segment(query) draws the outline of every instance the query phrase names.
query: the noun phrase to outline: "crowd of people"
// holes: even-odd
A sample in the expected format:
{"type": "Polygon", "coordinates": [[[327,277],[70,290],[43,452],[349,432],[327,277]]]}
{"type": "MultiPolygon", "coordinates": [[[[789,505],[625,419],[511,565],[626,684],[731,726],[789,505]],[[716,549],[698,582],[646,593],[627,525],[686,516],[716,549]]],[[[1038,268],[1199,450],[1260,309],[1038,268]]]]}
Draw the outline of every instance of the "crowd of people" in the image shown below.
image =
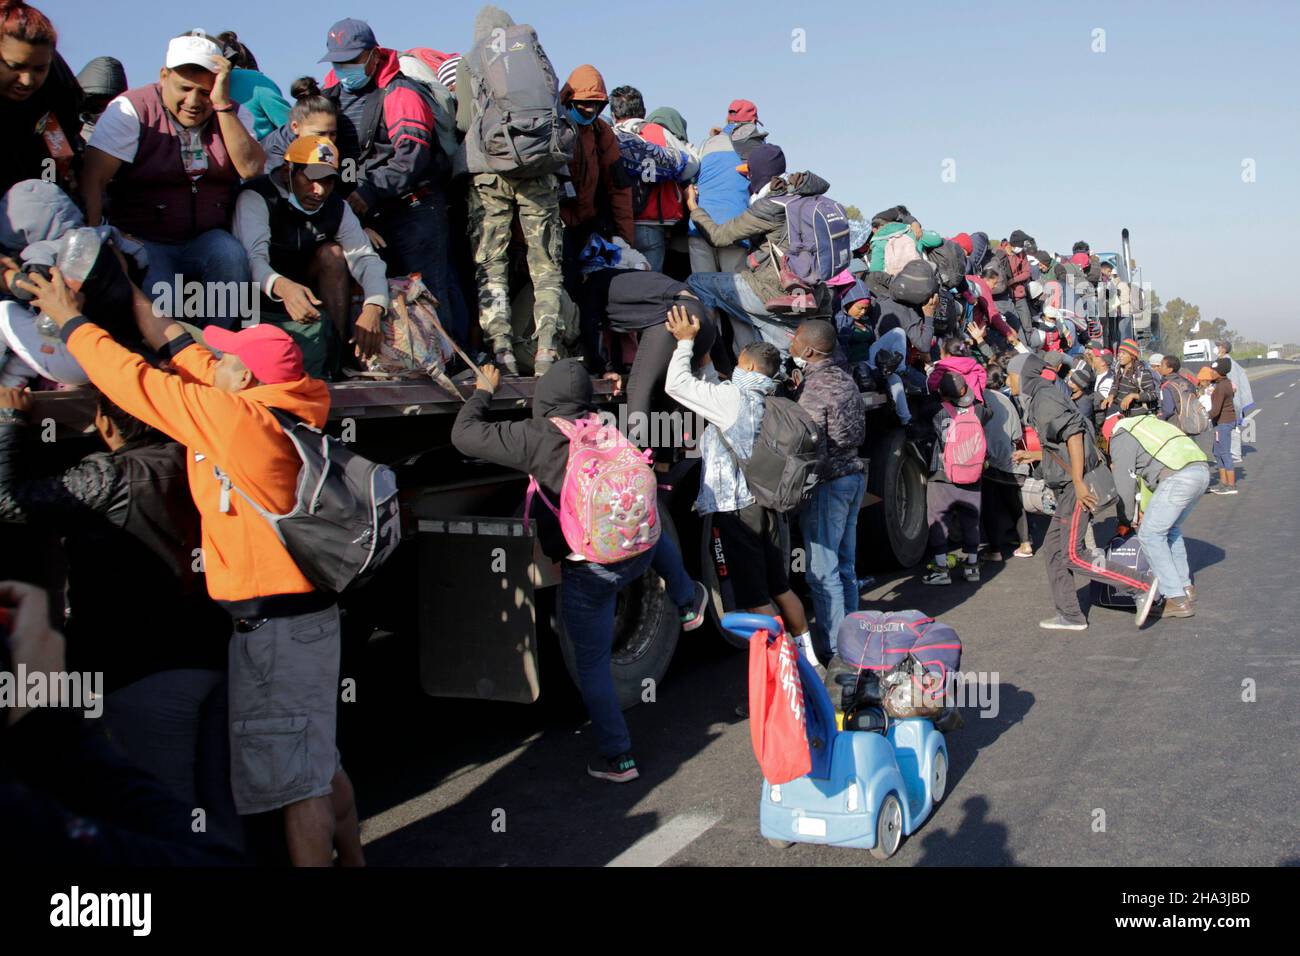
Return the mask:
{"type": "MultiPolygon", "coordinates": [[[[480,10],[465,53],[381,45],[366,22],[346,18],[324,33],[325,78],[296,80],[286,97],[235,33],[192,32],[167,40],[157,80],[130,87],[121,62],[100,56],[75,75],[58,53],[55,25],[21,0],[0,1],[0,119],[8,144],[0,168],[0,513],[6,538],[0,576],[43,585],[1,584],[12,665],[104,673],[109,747],[54,712],[11,708],[1,747],[0,819],[49,857],[148,862],[239,859],[249,817],[278,814],[292,863],[363,863],[355,800],[335,742],[341,630],[337,596],[314,587],[261,513],[284,514],[294,505],[300,460],[273,409],[319,428],[329,419],[330,381],[365,372],[382,346],[393,309],[392,281],[419,274],[436,299],[441,328],[465,355],[447,362],[476,383],[451,435],[458,452],[531,475],[547,506],[535,511],[542,551],[562,566],[562,610],[599,753],[586,769],[595,778],[624,784],[639,775],[610,671],[616,596],[653,567],[690,631],[703,623],[707,596],[667,534],[620,562],[582,561],[560,513],[574,429],[596,410],[592,379],[611,379],[635,416],[685,409],[704,421],[696,512],[713,520],[737,608],[779,616],[810,662],[829,662],[841,622],[861,606],[857,556],[869,394],[874,393],[927,463],[927,586],[980,581],[982,562],[1035,556],[1028,513],[1046,515],[1045,562],[1055,612],[1044,629],[1086,629],[1074,578],[1092,578],[1134,596],[1140,627],[1162,597],[1164,617],[1190,617],[1196,597],[1180,527],[1212,478],[1201,436],[1213,436],[1218,494],[1234,494],[1249,381],[1227,352],[1192,378],[1174,356],[1144,358],[1132,324],[1141,296],[1083,242],[1054,255],[1019,228],[1000,241],[981,231],[938,234],[899,204],[876,214],[858,235],[816,172],[792,171],[752,101],[737,98],[694,143],[683,116],[581,64],[561,84],[532,29],[492,5],[480,10]],[[817,480],[797,509],[765,505],[748,465],[783,399],[819,434],[817,480]],[[103,450],[53,469],[31,416],[33,390],[89,389],[103,450]],[[1118,564],[1092,540],[1091,519],[1111,500],[1143,546],[1150,570],[1118,564]],[[504,375],[535,375],[531,420],[499,421],[489,401],[504,375]],[[791,585],[790,520],[806,544],[810,611],[791,585]],[[250,300],[190,295],[198,289],[252,287],[250,300]],[[57,568],[38,560],[40,535],[60,540],[57,568]],[[75,752],[80,763],[52,767],[48,747],[75,752]],[[81,788],[71,766],[106,782],[81,788]]],[[[681,450],[646,439],[647,456],[663,461],[681,450]]]]}

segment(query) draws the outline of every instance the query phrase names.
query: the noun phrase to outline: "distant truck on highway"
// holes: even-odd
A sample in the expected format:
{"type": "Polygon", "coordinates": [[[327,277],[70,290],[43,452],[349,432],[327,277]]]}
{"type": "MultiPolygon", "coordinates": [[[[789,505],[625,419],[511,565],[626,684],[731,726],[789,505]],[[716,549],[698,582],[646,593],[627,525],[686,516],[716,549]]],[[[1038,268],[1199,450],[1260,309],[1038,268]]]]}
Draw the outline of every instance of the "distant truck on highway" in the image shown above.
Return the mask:
{"type": "Polygon", "coordinates": [[[1131,295],[1130,304],[1132,327],[1122,333],[1118,322],[1108,322],[1105,331],[1105,342],[1113,349],[1121,339],[1130,335],[1146,350],[1155,350],[1159,344],[1159,314],[1154,311],[1152,299],[1147,293],[1144,287],[1141,268],[1132,255],[1129,229],[1124,227],[1121,232],[1121,252],[1097,252],[1099,262],[1110,264],[1121,282],[1129,283],[1131,295]]]}
{"type": "Polygon", "coordinates": [[[1208,363],[1214,359],[1215,351],[1215,343],[1209,339],[1195,339],[1184,341],[1182,362],[1199,362],[1208,363]]]}

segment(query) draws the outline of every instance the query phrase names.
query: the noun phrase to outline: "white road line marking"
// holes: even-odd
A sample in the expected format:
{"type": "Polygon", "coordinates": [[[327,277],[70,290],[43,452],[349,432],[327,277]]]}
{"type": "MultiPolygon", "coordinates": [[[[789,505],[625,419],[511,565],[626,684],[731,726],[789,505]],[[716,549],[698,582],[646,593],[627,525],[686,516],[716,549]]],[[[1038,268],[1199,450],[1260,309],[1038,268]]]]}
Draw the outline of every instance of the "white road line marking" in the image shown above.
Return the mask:
{"type": "Polygon", "coordinates": [[[1296,387],[1296,384],[1298,384],[1294,382],[1290,384],[1289,387],[1292,388],[1296,387]]]}
{"type": "Polygon", "coordinates": [[[1276,399],[1281,397],[1286,393],[1282,392],[1281,393],[1277,393],[1274,397],[1276,399]]]}
{"type": "Polygon", "coordinates": [[[688,813],[674,817],[661,827],[643,837],[607,863],[607,867],[656,867],[667,861],[703,834],[722,819],[722,815],[714,813],[688,813]]]}
{"type": "Polygon", "coordinates": [[[1252,419],[1259,414],[1262,409],[1256,409],[1246,416],[1246,420],[1252,419]]]}

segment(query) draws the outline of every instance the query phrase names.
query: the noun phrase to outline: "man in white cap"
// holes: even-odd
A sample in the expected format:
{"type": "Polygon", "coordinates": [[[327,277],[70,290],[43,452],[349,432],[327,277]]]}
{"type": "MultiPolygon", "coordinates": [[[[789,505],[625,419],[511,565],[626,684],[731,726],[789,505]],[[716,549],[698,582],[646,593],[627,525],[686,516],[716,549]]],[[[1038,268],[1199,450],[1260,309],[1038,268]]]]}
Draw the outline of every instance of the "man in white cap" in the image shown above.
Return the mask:
{"type": "MultiPolygon", "coordinates": [[[[216,40],[197,30],[171,39],[158,83],[132,89],[111,101],[96,126],[89,145],[81,181],[88,225],[97,225],[105,219],[145,244],[150,258],[143,289],[162,310],[182,297],[178,286],[186,279],[211,283],[250,282],[249,263],[243,248],[228,230],[239,181],[261,174],[266,157],[252,134],[252,116],[230,97],[230,64],[216,40]]],[[[194,317],[203,323],[235,328],[244,315],[225,314],[194,317]]],[[[204,295],[205,302],[219,297],[204,295]]]]}

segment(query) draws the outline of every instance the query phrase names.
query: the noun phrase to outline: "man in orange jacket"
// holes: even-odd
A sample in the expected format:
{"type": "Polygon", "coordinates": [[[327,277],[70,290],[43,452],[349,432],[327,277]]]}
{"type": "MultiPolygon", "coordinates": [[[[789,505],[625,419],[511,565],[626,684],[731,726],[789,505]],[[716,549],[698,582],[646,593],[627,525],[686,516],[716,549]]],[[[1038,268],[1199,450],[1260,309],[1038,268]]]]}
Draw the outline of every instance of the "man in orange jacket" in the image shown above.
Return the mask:
{"type": "Polygon", "coordinates": [[[238,332],[209,327],[202,347],[177,322],[155,315],[143,293],[135,289],[135,316],[146,342],[169,358],[175,374],[153,368],[81,314],[78,295],[55,269],[50,280],[34,274],[25,287],[34,294],[32,306],[56,321],[62,340],[96,386],[123,410],[186,445],[190,490],[202,520],[201,550],[209,592],[235,619],[228,657],[232,787],[238,813],[245,815],[283,809],[288,849],[294,865],[330,865],[335,846],[342,864],[363,864],[353,792],[334,745],[341,636],[335,596],[314,590],[267,522],[230,485],[273,513],[285,513],[294,506],[300,458],[269,408],[280,408],[319,428],[328,417],[329,394],[325,384],[304,374],[300,349],[282,329],[261,325],[238,332]],[[224,484],[215,469],[229,477],[224,484]]]}

